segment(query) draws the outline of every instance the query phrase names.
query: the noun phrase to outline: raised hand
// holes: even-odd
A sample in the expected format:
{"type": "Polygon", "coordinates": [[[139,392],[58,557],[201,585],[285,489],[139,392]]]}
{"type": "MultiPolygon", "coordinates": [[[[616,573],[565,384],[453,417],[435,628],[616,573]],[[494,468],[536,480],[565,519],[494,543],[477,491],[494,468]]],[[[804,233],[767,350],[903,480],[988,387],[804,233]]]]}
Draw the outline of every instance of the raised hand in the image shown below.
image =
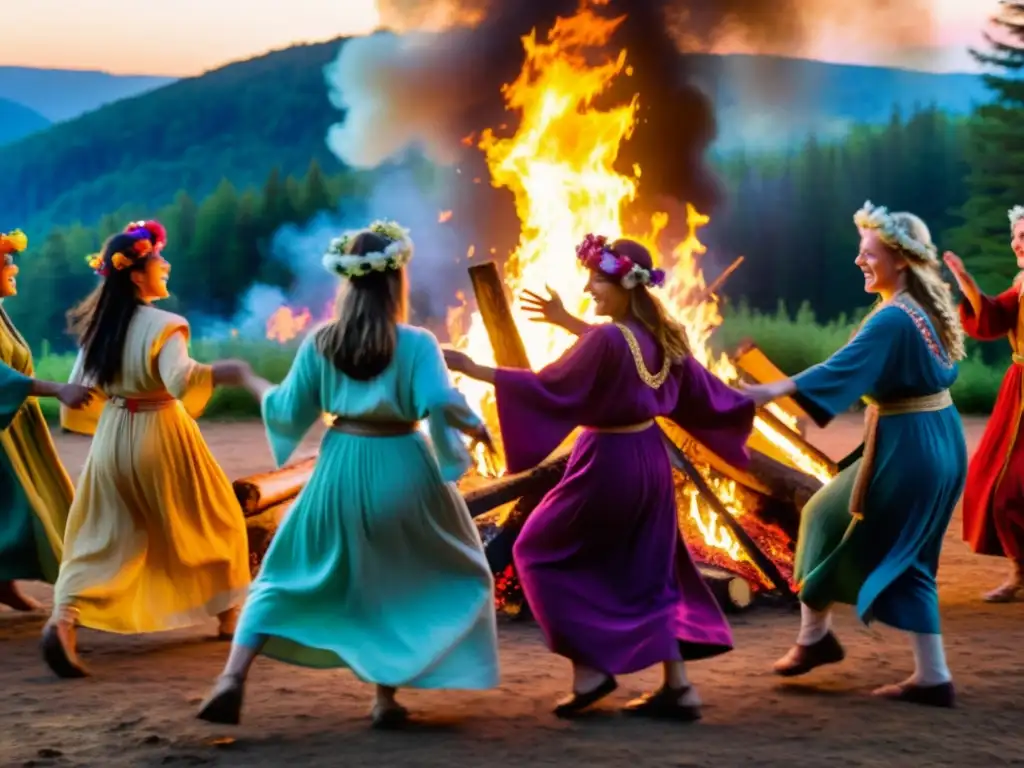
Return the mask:
{"type": "Polygon", "coordinates": [[[958,283],[963,292],[965,286],[973,281],[961,258],[951,251],[946,251],[943,256],[943,260],[958,283]]]}
{"type": "Polygon", "coordinates": [[[534,322],[543,322],[564,327],[572,318],[566,309],[560,296],[551,286],[546,286],[547,298],[528,290],[524,290],[522,296],[522,305],[524,310],[531,315],[530,320],[534,322]]]}
{"type": "Polygon", "coordinates": [[[766,384],[756,384],[750,385],[743,383],[739,385],[738,390],[741,394],[753,400],[756,405],[760,407],[779,398],[786,394],[788,380],[781,380],[783,381],[766,384]]]}
{"type": "Polygon", "coordinates": [[[57,399],[65,406],[72,409],[78,409],[88,404],[92,399],[94,395],[91,389],[87,387],[75,384],[62,384],[57,391],[57,399]]]}

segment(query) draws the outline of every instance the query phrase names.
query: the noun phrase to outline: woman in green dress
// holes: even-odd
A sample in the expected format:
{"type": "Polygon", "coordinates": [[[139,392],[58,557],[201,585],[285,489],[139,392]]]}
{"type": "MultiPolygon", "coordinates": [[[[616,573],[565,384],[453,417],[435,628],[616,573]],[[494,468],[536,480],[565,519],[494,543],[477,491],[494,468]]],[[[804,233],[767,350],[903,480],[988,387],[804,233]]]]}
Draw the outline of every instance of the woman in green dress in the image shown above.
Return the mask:
{"type": "Polygon", "coordinates": [[[0,233],[0,603],[20,611],[35,610],[40,606],[16,587],[15,580],[55,582],[60,561],[64,528],[73,493],[73,486],[62,465],[36,398],[55,397],[69,407],[78,407],[89,400],[89,390],[83,387],[41,381],[34,378],[31,352],[4,309],[3,300],[16,295],[18,267],[14,258],[27,247],[27,237],[16,229],[10,233],[0,233]]]}
{"type": "Polygon", "coordinates": [[[854,605],[862,622],[876,620],[911,634],[916,668],[909,680],[874,691],[883,698],[951,708],[956,698],[942,643],[935,577],[944,535],[966,479],[967,453],[962,424],[948,391],[957,376],[957,362],[964,357],[964,335],[948,285],[941,279],[938,257],[926,225],[910,213],[892,213],[868,203],[854,217],[862,238],[856,263],[863,273],[866,292],[878,294],[880,301],[848,344],[825,361],[788,380],[745,389],[760,405],[782,396],[795,397],[821,427],[864,397],[868,402],[863,455],[810,499],[802,514],[795,569],[803,616],[796,644],[774,667],[776,674],[793,677],[844,659],[844,650],[830,629],[830,609],[835,602],[854,605]]]}

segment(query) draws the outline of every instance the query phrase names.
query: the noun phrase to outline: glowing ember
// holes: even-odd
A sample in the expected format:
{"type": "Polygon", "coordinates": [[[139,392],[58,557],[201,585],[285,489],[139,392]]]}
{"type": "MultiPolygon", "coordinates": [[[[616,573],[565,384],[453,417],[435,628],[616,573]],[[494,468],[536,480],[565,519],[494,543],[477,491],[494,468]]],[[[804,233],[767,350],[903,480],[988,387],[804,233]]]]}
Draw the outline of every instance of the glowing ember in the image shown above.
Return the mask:
{"type": "Polygon", "coordinates": [[[446,211],[441,211],[438,217],[438,223],[445,223],[451,220],[453,212],[449,210],[444,210],[446,211]]]}
{"type": "Polygon", "coordinates": [[[297,337],[308,325],[313,317],[308,309],[303,309],[296,313],[290,307],[282,306],[272,314],[268,321],[266,333],[267,338],[281,343],[285,343],[297,337]]]}
{"type": "MultiPolygon", "coordinates": [[[[621,144],[632,134],[638,101],[608,109],[596,109],[591,103],[621,75],[629,75],[624,50],[613,60],[594,62],[593,50],[606,43],[624,18],[608,19],[596,15],[590,8],[605,2],[584,2],[575,17],[557,20],[545,43],[538,42],[535,33],[523,39],[526,59],[518,79],[504,88],[506,104],[520,115],[519,128],[510,138],[500,138],[492,131],[484,131],[478,145],[486,155],[494,186],[508,188],[514,195],[521,226],[520,243],[505,265],[504,278],[514,297],[512,312],[534,369],[555,360],[574,340],[567,332],[546,324],[530,322],[520,303],[522,289],[550,286],[562,296],[568,310],[590,322],[596,319],[588,297],[583,291],[587,276],[574,257],[575,245],[589,232],[638,239],[650,248],[657,264],[661,259],[655,241],[668,222],[667,214],[655,216],[647,233],[627,232],[622,221],[622,206],[637,197],[640,169],[635,167],[631,178],[613,170],[621,144]]],[[[673,250],[667,268],[669,274],[663,298],[670,313],[686,327],[695,357],[724,381],[735,382],[739,375],[725,354],[715,360],[708,341],[722,320],[715,297],[701,294],[706,287],[698,259],[706,252],[696,235],[709,219],[688,206],[688,237],[673,250]]],[[[448,327],[453,344],[483,364],[494,364],[493,354],[480,313],[468,313],[464,297],[459,297],[461,305],[450,312],[448,327]]],[[[712,511],[693,494],[689,514],[708,545],[736,560],[747,559],[740,545],[712,511]]],[[[806,454],[784,434],[760,417],[755,425],[759,439],[775,447],[782,460],[825,481],[831,478],[830,469],[806,454]]],[[[455,382],[493,427],[497,427],[491,387],[457,377],[455,382]]],[[[707,475],[708,483],[731,514],[738,517],[744,513],[733,481],[707,475]]],[[[477,470],[484,475],[500,474],[502,468],[486,464],[481,453],[477,470]]],[[[782,409],[773,408],[771,412],[788,426],[796,424],[782,409]]]]}

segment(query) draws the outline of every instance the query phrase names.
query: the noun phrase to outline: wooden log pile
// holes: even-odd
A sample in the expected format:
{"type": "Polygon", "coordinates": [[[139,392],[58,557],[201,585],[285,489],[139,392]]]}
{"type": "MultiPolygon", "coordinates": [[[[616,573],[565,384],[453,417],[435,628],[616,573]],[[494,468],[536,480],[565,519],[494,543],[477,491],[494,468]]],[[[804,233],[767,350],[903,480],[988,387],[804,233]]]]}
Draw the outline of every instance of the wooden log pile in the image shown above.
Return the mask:
{"type": "Polygon", "coordinates": [[[287,465],[277,470],[236,480],[233,484],[234,491],[242,509],[247,525],[251,573],[255,576],[273,537],[296,498],[309,480],[316,463],[316,457],[310,457],[287,465]]]}

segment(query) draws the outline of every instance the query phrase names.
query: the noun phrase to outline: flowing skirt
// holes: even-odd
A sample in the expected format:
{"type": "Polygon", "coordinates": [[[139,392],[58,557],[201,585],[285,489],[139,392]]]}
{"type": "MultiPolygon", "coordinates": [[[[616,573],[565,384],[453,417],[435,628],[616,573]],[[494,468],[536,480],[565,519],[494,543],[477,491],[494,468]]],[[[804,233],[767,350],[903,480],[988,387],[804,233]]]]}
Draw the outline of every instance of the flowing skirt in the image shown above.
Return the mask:
{"type": "Polygon", "coordinates": [[[879,419],[874,471],[867,488],[862,521],[852,519],[848,508],[861,461],[854,462],[811,498],[802,513],[794,576],[800,586],[800,599],[812,608],[822,609],[835,602],[854,605],[865,624],[874,618],[886,625],[910,632],[936,634],[940,632],[936,578],[942,541],[966,479],[967,456],[962,424],[954,407],[939,412],[885,417],[879,419]]]}
{"type": "Polygon", "coordinates": [[[251,589],[239,623],[236,641],[253,648],[266,638],[262,654],[287,663],[316,668],[348,667],[363,681],[396,687],[484,689],[498,685],[497,631],[491,574],[478,532],[455,485],[444,483],[426,440],[419,434],[395,437],[367,437],[331,432],[325,436],[314,473],[277,531],[251,589]]]}
{"type": "Polygon", "coordinates": [[[192,626],[241,603],[250,580],[246,525],[230,482],[214,459],[194,421],[176,401],[170,408],[133,414],[108,404],[104,409],[72,503],[65,538],[64,556],[55,588],[55,608],[70,604],[79,610],[79,624],[88,628],[121,633],[145,633],[192,626]]]}
{"type": "Polygon", "coordinates": [[[641,433],[621,434],[585,431],[576,442],[564,478],[544,499],[527,521],[514,547],[515,566],[527,599],[551,650],[572,660],[611,674],[627,674],[667,660],[697,660],[732,650],[731,630],[694,564],[680,535],[672,471],[659,428],[654,427],[641,433]]]}

